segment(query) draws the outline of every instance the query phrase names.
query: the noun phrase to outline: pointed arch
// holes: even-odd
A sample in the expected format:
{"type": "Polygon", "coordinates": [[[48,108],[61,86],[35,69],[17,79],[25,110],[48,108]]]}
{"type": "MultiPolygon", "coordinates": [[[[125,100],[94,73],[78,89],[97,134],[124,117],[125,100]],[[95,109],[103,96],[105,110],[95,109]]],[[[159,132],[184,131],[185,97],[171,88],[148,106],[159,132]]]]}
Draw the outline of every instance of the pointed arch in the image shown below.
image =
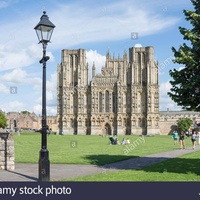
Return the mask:
{"type": "Polygon", "coordinates": [[[105,112],[109,112],[109,91],[106,90],[105,95],[105,112]]]}
{"type": "Polygon", "coordinates": [[[100,92],[99,95],[99,112],[102,112],[102,92],[100,92]]]}

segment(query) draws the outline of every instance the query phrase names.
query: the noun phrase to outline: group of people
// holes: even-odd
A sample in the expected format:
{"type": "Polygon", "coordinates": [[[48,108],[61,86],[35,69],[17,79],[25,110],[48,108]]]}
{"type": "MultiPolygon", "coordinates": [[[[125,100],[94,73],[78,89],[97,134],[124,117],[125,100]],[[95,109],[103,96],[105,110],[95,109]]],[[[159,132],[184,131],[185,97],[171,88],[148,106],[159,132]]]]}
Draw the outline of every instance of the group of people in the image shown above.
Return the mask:
{"type": "Polygon", "coordinates": [[[110,144],[116,145],[114,144],[117,144],[121,145],[119,144],[123,145],[130,144],[130,140],[128,137],[127,139],[123,138],[121,142],[120,142],[116,136],[113,137],[112,135],[109,136],[110,144]]]}
{"type": "Polygon", "coordinates": [[[121,144],[123,145],[130,144],[130,139],[128,137],[127,139],[123,138],[121,144]]]}
{"type": "MultiPolygon", "coordinates": [[[[177,144],[179,139],[180,144],[180,148],[183,149],[185,149],[185,143],[186,133],[183,131],[182,130],[179,134],[177,130],[176,129],[173,133],[174,144],[177,144]]],[[[195,131],[197,130],[192,130],[190,135],[186,136],[189,137],[187,136],[191,137],[192,146],[193,150],[195,149],[197,138],[198,140],[198,144],[200,144],[200,132],[195,131]]]]}

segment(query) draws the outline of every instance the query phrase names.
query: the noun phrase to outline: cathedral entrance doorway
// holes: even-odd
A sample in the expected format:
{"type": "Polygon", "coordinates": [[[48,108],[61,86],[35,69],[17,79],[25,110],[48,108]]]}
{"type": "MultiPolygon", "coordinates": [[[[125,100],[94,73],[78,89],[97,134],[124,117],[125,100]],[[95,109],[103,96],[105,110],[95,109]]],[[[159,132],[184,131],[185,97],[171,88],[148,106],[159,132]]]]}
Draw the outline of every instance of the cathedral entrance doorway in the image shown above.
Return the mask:
{"type": "Polygon", "coordinates": [[[111,135],[111,128],[110,124],[106,123],[105,125],[106,135],[111,135]]]}

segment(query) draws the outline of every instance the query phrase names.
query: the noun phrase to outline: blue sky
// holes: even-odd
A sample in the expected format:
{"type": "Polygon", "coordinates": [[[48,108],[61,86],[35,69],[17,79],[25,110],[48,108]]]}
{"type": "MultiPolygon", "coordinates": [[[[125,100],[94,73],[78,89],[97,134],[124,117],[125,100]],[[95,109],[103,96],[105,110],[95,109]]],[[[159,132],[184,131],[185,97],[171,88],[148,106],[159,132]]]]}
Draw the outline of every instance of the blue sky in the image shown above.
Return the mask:
{"type": "Polygon", "coordinates": [[[0,109],[6,112],[27,110],[41,115],[41,109],[42,65],[38,63],[42,56],[42,46],[38,42],[34,27],[39,21],[43,10],[46,10],[50,20],[56,25],[51,41],[48,45],[47,50],[51,59],[47,63],[47,115],[56,115],[57,107],[57,94],[56,90],[57,78],[57,66],[61,61],[61,49],[70,49],[83,48],[87,50],[87,60],[91,69],[94,60],[99,73],[101,68],[104,64],[106,51],[109,49],[110,53],[116,56],[121,55],[131,47],[136,45],[149,46],[154,46],[155,50],[155,58],[159,63],[160,105],[160,110],[180,110],[172,100],[168,97],[167,92],[170,88],[169,79],[170,81],[169,71],[170,69],[183,67],[175,64],[170,60],[174,57],[170,47],[174,46],[176,49],[184,42],[183,38],[178,29],[179,26],[190,27],[189,22],[185,21],[185,17],[183,13],[183,9],[193,9],[190,0],[153,0],[149,1],[143,0],[103,0],[99,1],[83,0],[42,0],[38,1],[28,0],[2,0],[0,3],[0,22],[1,26],[0,49],[0,109]],[[131,38],[131,33],[138,33],[138,39],[131,38]]]}

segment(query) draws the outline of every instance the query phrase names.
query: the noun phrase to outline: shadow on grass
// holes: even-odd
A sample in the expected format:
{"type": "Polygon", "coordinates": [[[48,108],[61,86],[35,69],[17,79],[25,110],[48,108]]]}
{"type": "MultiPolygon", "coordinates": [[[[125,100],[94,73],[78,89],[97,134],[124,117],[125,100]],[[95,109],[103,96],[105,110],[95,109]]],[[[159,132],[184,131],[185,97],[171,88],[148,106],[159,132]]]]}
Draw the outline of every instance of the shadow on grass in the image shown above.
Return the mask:
{"type": "Polygon", "coordinates": [[[189,158],[172,158],[165,161],[152,166],[146,167],[142,169],[143,171],[147,172],[151,172],[168,173],[175,173],[188,174],[192,173],[198,175],[200,175],[200,159],[193,158],[187,159],[189,158]]]}
{"type": "Polygon", "coordinates": [[[131,156],[113,155],[89,155],[91,156],[86,156],[84,157],[91,160],[91,164],[97,165],[107,169],[122,170],[142,170],[146,172],[173,173],[180,173],[184,174],[195,173],[196,175],[200,175],[200,159],[189,158],[179,158],[157,157],[142,157],[134,156],[136,157],[131,156]]]}
{"type": "Polygon", "coordinates": [[[90,160],[90,164],[96,165],[99,166],[105,165],[105,164],[117,162],[133,158],[137,158],[137,156],[133,157],[135,156],[118,155],[114,155],[103,154],[99,155],[88,155],[84,156],[84,159],[90,160]]]}

